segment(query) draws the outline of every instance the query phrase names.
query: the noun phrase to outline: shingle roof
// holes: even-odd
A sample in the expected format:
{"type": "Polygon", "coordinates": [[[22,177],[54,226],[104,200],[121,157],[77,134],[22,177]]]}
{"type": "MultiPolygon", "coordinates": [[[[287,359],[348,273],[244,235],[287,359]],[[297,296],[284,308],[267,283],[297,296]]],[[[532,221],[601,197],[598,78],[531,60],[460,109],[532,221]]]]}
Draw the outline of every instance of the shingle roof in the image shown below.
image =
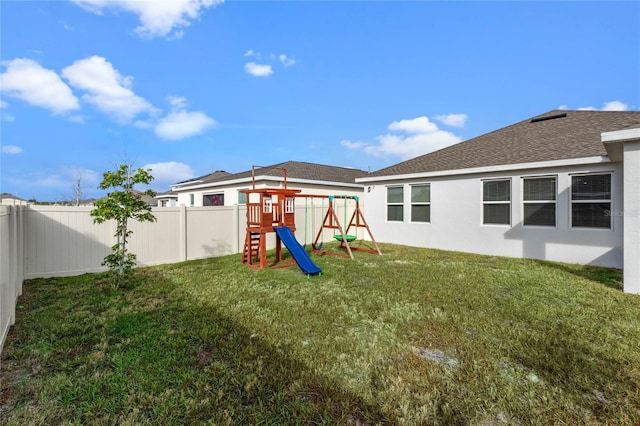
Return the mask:
{"type": "Polygon", "coordinates": [[[632,127],[640,127],[640,111],[581,111],[553,110],[546,113],[434,152],[417,157],[371,173],[366,177],[377,177],[441,171],[545,161],[608,155],[601,140],[601,133],[632,127]]]}
{"type": "MultiPolygon", "coordinates": [[[[295,179],[347,183],[355,183],[355,179],[361,177],[368,175],[366,171],[350,168],[331,166],[305,162],[291,161],[281,163],[262,167],[256,167],[255,172],[255,176],[271,176],[280,178],[283,177],[283,169],[286,169],[287,175],[287,179],[295,179]]],[[[232,174],[224,172],[216,172],[198,179],[197,185],[205,183],[216,183],[252,177],[252,170],[248,170],[243,172],[232,174]]],[[[186,183],[189,181],[180,183],[182,184],[186,183]]]]}
{"type": "Polygon", "coordinates": [[[22,201],[26,201],[19,197],[13,195],[9,193],[1,193],[0,196],[0,200],[4,199],[22,201]]]}
{"type": "Polygon", "coordinates": [[[207,181],[211,181],[212,179],[216,180],[223,177],[232,175],[225,171],[218,170],[212,173],[194,178],[179,182],[174,185],[180,185],[189,183],[193,182],[194,183],[199,183],[207,181]]]}

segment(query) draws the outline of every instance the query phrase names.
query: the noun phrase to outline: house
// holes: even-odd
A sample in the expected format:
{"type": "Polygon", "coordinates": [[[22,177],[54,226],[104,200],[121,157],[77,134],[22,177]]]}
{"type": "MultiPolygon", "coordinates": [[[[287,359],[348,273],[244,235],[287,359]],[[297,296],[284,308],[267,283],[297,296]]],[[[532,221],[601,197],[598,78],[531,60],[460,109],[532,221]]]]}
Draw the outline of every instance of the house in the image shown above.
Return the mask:
{"type": "Polygon", "coordinates": [[[625,292],[640,293],[640,152],[640,111],[615,112],[554,110],[463,142],[377,171],[355,181],[364,185],[368,221],[378,241],[490,255],[508,256],[623,268],[625,292]]]}
{"type": "Polygon", "coordinates": [[[171,191],[167,191],[160,193],[158,193],[155,198],[156,198],[158,207],[176,207],[177,205],[178,196],[176,192],[169,190],[171,191]]]}
{"type": "MultiPolygon", "coordinates": [[[[217,171],[205,176],[177,183],[171,186],[172,191],[177,194],[177,204],[189,206],[229,206],[239,204],[245,204],[245,195],[239,190],[252,188],[254,184],[256,188],[275,187],[282,187],[286,177],[287,187],[301,189],[301,195],[307,194],[330,195],[356,195],[361,196],[363,192],[363,185],[355,182],[356,178],[366,176],[368,172],[352,168],[338,167],[305,162],[288,161],[282,163],[261,167],[255,167],[246,171],[233,174],[223,171],[217,171]]],[[[304,203],[303,199],[297,202],[304,203]]]]}
{"type": "Polygon", "coordinates": [[[0,205],[25,205],[29,202],[21,198],[8,193],[1,193],[0,196],[0,205]]]}

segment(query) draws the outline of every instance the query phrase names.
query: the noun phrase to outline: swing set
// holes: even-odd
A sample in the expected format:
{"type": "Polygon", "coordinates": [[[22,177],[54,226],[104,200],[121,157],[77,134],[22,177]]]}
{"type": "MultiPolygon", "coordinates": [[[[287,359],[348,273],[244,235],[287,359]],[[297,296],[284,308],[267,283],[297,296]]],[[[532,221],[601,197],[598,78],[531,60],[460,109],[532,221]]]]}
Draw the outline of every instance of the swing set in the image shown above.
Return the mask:
{"type": "MultiPolygon", "coordinates": [[[[301,197],[311,198],[313,212],[312,227],[315,231],[315,209],[312,202],[316,198],[322,198],[322,210],[324,210],[324,200],[328,199],[329,205],[322,224],[312,245],[312,251],[322,254],[353,258],[353,250],[382,254],[368,226],[360,209],[359,196],[345,195],[332,196],[322,195],[300,194],[301,189],[288,189],[286,169],[283,169],[283,186],[278,188],[256,187],[255,178],[255,170],[256,166],[252,166],[252,188],[239,191],[246,195],[247,221],[245,241],[241,261],[253,269],[264,269],[268,267],[267,252],[267,236],[275,232],[275,259],[270,267],[286,267],[297,264],[307,276],[321,274],[321,269],[315,265],[302,245],[295,238],[295,199],[301,197]],[[340,242],[340,248],[347,250],[348,256],[322,250],[323,242],[322,237],[325,228],[334,230],[334,238],[340,242]],[[344,223],[347,223],[347,201],[355,200],[355,209],[346,228],[341,225],[334,207],[335,201],[340,199],[344,200],[344,223]],[[349,244],[357,239],[357,234],[360,227],[366,228],[375,250],[353,247],[349,244]],[[282,244],[286,247],[292,256],[289,262],[283,262],[282,244]],[[353,234],[348,233],[353,229],[353,234]]],[[[307,205],[305,201],[305,246],[307,237],[307,205]]]]}
{"type": "MultiPolygon", "coordinates": [[[[313,216],[312,217],[312,228],[315,228],[314,224],[315,220],[315,209],[313,209],[313,198],[322,198],[322,210],[324,210],[324,200],[328,199],[328,208],[324,216],[324,218],[312,245],[312,250],[317,253],[353,259],[353,251],[359,251],[377,254],[382,254],[375,240],[360,208],[359,197],[354,195],[330,195],[326,196],[320,195],[297,194],[296,197],[309,197],[312,201],[313,216]],[[346,250],[348,255],[323,250],[323,238],[325,229],[332,229],[334,239],[340,242],[340,248],[346,250]],[[350,244],[358,239],[358,230],[360,227],[365,229],[375,249],[369,249],[361,247],[355,247],[350,244]],[[344,219],[342,223],[347,224],[345,228],[341,225],[335,206],[337,200],[343,200],[344,219]],[[348,201],[355,201],[355,206],[353,212],[349,221],[347,223],[348,201]]],[[[305,243],[306,241],[306,210],[305,212],[305,243]]]]}

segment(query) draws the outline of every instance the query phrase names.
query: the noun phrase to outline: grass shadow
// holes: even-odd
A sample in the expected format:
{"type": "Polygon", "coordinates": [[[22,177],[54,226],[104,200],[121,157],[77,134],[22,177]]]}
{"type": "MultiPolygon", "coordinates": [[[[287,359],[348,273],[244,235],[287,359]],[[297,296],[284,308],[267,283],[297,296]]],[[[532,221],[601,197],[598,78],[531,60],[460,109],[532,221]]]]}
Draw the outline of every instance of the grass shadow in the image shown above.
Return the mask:
{"type": "Polygon", "coordinates": [[[614,290],[623,291],[623,270],[620,269],[594,266],[574,264],[569,264],[549,261],[537,260],[531,260],[534,262],[541,265],[559,270],[603,285],[614,290]]]}
{"type": "Polygon", "coordinates": [[[210,306],[191,302],[166,275],[141,269],[133,285],[122,291],[113,291],[94,286],[88,277],[71,280],[76,284],[64,285],[60,279],[26,281],[21,304],[26,307],[18,319],[3,353],[3,396],[0,405],[1,420],[8,424],[60,423],[102,424],[144,423],[163,424],[393,424],[395,420],[364,402],[359,396],[343,391],[336,382],[316,375],[302,363],[289,356],[290,350],[286,345],[273,346],[210,306]],[[60,312],[71,312],[75,296],[82,292],[91,293],[90,303],[80,305],[76,302],[72,320],[60,321],[60,312]]]}

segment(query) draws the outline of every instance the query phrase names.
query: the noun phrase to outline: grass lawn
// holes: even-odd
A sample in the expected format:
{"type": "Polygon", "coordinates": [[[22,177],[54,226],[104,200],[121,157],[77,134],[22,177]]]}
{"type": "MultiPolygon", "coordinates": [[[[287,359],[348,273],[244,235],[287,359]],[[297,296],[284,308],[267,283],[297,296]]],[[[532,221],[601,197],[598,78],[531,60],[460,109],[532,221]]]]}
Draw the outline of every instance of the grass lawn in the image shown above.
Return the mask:
{"type": "Polygon", "coordinates": [[[172,424],[271,425],[342,424],[349,425],[400,424],[413,425],[591,424],[640,425],[640,297],[621,292],[621,271],[538,261],[491,257],[381,244],[383,256],[355,252],[355,260],[312,255],[324,275],[309,279],[296,268],[254,271],[241,264],[239,255],[139,269],[130,287],[110,291],[103,275],[29,280],[18,303],[18,315],[2,354],[0,422],[15,425],[47,424],[172,424]]]}

